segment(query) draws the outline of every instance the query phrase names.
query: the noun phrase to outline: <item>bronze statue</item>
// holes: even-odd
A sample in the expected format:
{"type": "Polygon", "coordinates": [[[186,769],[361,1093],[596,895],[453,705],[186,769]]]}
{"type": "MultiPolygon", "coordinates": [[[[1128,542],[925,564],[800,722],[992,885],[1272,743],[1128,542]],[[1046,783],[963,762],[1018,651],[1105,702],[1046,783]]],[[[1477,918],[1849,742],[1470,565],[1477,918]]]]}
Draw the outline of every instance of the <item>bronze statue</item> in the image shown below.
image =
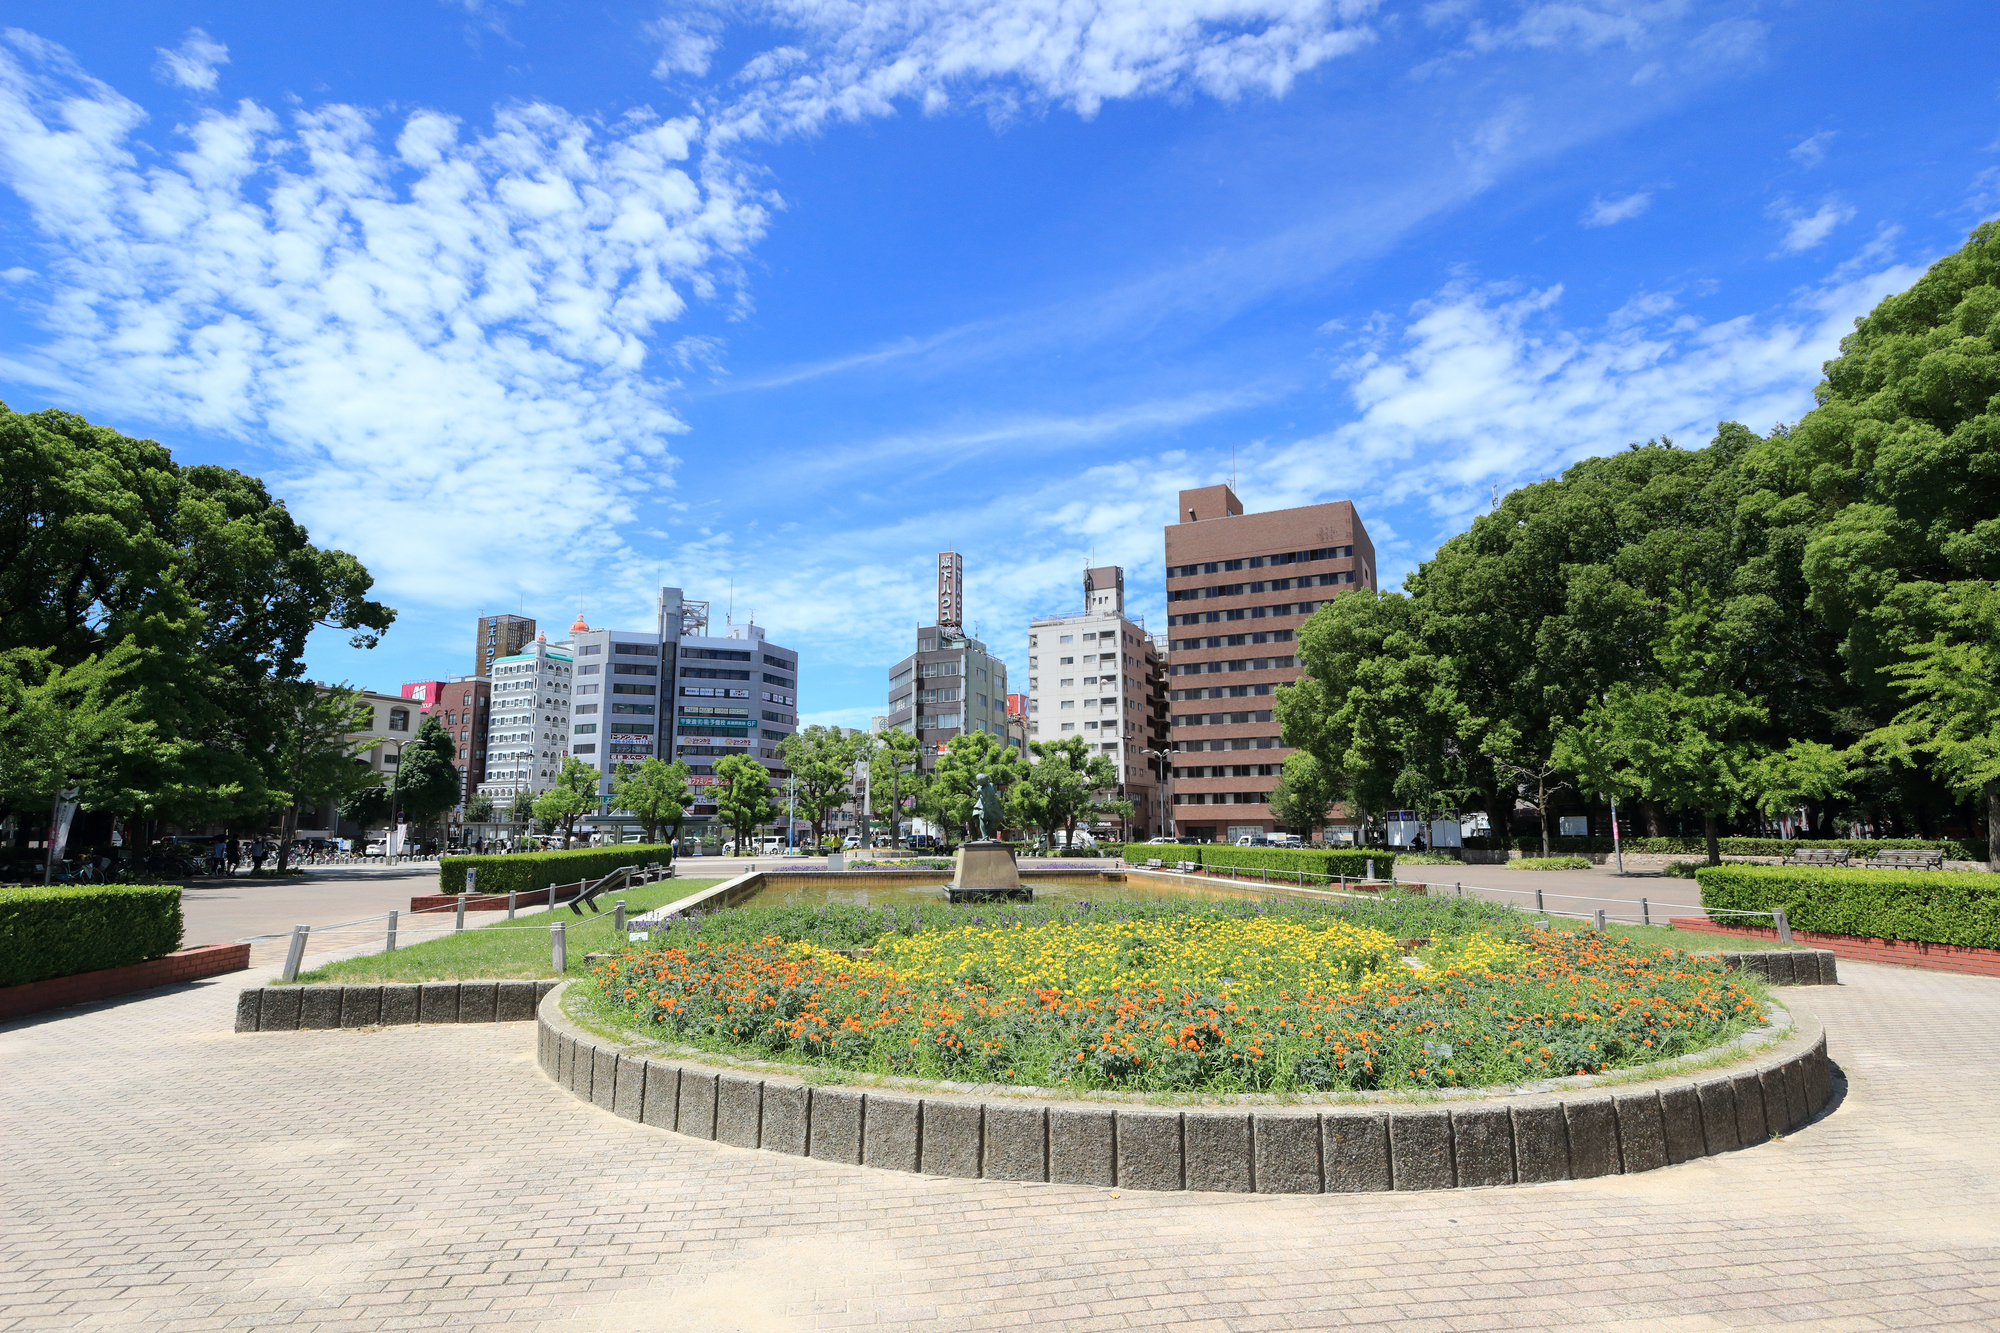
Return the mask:
{"type": "Polygon", "coordinates": [[[988,774],[982,773],[977,776],[978,787],[974,800],[971,820],[979,840],[994,840],[1001,827],[1002,814],[999,796],[988,774]]]}

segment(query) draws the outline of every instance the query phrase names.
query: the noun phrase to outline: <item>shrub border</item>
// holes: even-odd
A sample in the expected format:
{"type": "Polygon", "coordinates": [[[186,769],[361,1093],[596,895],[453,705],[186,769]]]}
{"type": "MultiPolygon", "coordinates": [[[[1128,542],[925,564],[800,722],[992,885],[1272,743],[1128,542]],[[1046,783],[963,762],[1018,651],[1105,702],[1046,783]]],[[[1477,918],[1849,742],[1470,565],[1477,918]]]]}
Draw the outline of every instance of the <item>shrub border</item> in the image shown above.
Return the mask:
{"type": "Polygon", "coordinates": [[[103,999],[137,991],[239,971],[248,968],[251,945],[247,941],[194,946],[132,964],[78,973],[0,988],[0,1022],[51,1009],[103,999]]]}
{"type": "Polygon", "coordinates": [[[788,1074],[645,1054],[580,1029],[562,1013],[568,982],[545,995],[538,1008],[538,1061],[546,1074],[572,1095],[629,1120],[701,1139],[836,1162],[939,1176],[1163,1190],[1309,1194],[1470,1188],[1631,1174],[1759,1143],[1807,1124],[1833,1099],[1833,1072],[1821,1023],[1810,1013],[1796,1016],[1794,1032],[1741,1068],[1644,1082],[1524,1095],[1333,1107],[1243,1103],[1186,1109],[1095,1101],[947,1094],[808,1082],[788,1074]]]}

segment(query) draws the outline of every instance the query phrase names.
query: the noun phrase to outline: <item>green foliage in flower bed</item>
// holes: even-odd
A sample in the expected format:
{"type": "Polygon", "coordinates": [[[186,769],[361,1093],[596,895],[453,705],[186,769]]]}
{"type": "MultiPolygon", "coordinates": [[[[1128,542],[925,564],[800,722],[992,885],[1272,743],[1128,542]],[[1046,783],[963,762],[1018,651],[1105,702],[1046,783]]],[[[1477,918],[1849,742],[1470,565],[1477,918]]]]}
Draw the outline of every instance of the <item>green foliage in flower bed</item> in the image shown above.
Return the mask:
{"type": "Polygon", "coordinates": [[[632,844],[619,846],[533,853],[445,857],[439,864],[439,894],[464,893],[467,868],[478,867],[476,890],[480,895],[531,891],[558,884],[573,884],[580,880],[595,879],[626,865],[673,864],[675,849],[672,845],[632,844]]]}
{"type": "Polygon", "coordinates": [[[2000,949],[2000,877],[1987,872],[1874,870],[1833,867],[1725,865],[1700,867],[1695,873],[1704,907],[1714,913],[1729,911],[1768,912],[1782,906],[1794,930],[2000,949]]]}
{"type": "Polygon", "coordinates": [[[597,968],[595,1001],[601,1015],[695,1047],[881,1074],[1064,1087],[1210,1093],[1472,1086],[1633,1066],[1715,1045],[1763,1019],[1750,984],[1678,949],[1645,948],[1606,934],[1532,929],[1520,914],[1486,902],[1393,897],[1371,904],[1110,902],[1062,907],[772,909],[715,913],[665,932],[597,968]],[[1421,930],[1431,936],[1422,971],[1408,968],[1388,937],[1421,930]]]}
{"type": "Polygon", "coordinates": [[[1396,863],[1396,853],[1380,849],[1359,851],[1247,847],[1224,844],[1170,844],[1138,843],[1124,845],[1123,860],[1128,864],[1142,864],[1156,858],[1169,866],[1181,861],[1191,861],[1207,867],[1264,870],[1294,874],[1304,871],[1310,884],[1314,879],[1346,877],[1352,879],[1366,877],[1372,860],[1376,878],[1388,879],[1396,863]]]}
{"type": "Polygon", "coordinates": [[[1525,858],[1509,863],[1513,869],[1541,871],[1575,870],[1591,868],[1592,863],[1589,859],[1579,856],[1556,856],[1544,858],[1525,858]]]}
{"type": "Polygon", "coordinates": [[[15,985],[138,963],[173,952],[180,946],[183,926],[179,886],[108,885],[104,886],[50,888],[29,887],[0,890],[0,985],[15,985]]]}

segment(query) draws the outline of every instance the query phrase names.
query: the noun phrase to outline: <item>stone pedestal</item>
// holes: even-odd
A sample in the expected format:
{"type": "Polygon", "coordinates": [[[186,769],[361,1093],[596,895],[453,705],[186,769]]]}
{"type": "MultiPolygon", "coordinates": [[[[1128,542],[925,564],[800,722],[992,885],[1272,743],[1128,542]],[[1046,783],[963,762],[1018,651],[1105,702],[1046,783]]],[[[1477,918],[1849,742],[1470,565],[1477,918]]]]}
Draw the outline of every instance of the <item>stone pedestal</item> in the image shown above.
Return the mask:
{"type": "Polygon", "coordinates": [[[1021,884],[1013,848],[1003,842],[987,840],[966,843],[958,850],[953,881],[945,889],[948,901],[955,903],[1001,900],[1032,901],[1032,889],[1021,884]]]}

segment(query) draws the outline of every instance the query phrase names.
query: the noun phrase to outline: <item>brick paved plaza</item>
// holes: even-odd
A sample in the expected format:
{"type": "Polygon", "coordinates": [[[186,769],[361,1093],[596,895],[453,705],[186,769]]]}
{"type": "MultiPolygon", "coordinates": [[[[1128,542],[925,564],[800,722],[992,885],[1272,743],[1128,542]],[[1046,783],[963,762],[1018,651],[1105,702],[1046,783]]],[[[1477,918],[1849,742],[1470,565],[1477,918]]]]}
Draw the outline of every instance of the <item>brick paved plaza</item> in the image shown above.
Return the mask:
{"type": "Polygon", "coordinates": [[[0,1333],[48,1328],[379,1330],[503,1325],[538,1330],[799,1330],[861,1326],[950,1330],[1014,1327],[1268,1329],[1394,1324],[1406,1329],[2000,1328],[2000,981],[1843,963],[1843,987],[1786,992],[1822,1015],[1849,1085],[1829,1116],[1784,1141],[1629,1178],[1455,1193],[1278,1197],[1156,1194],[911,1177],[678,1139],[575,1101],[536,1069],[533,1024],[232,1035],[235,992],[265,971],[20,1021],[0,1029],[7,1083],[0,1199],[0,1333]]]}

